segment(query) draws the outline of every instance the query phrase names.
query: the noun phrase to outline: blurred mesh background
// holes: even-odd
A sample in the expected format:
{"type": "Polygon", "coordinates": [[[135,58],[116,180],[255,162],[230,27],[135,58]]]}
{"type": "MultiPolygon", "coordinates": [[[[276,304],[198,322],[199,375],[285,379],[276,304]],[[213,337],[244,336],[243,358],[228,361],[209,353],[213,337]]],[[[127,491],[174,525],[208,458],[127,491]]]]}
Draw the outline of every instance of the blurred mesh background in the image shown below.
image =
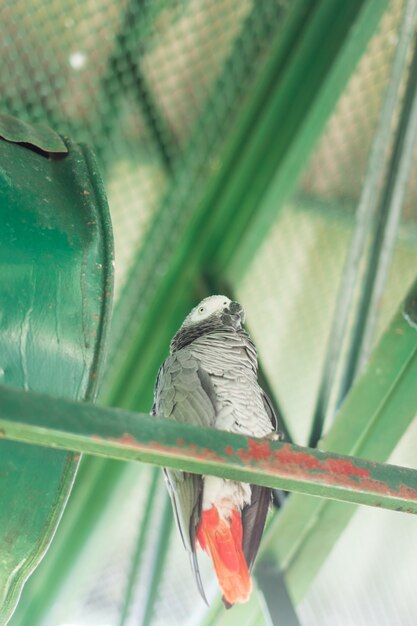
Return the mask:
{"type": "Polygon", "coordinates": [[[93,145],[104,173],[115,234],[117,263],[116,274],[116,293],[118,293],[132,258],[165,191],[170,177],[182,167],[182,156],[192,138],[192,133],[218,82],[222,70],[236,42],[242,49],[241,65],[234,68],[235,80],[216,92],[215,106],[205,111],[203,123],[207,130],[207,146],[201,146],[202,158],[210,156],[208,146],[218,141],[217,120],[224,116],[224,111],[236,108],[242,85],[246,90],[258,63],[264,43],[276,28],[288,1],[267,1],[250,25],[252,36],[250,41],[237,41],[253,6],[249,0],[174,0],[104,1],[18,0],[2,3],[0,29],[2,60],[0,83],[4,111],[29,121],[48,123],[57,131],[93,145]]]}
{"type": "MultiPolygon", "coordinates": [[[[381,23],[378,33],[374,36],[327,124],[294,194],[280,214],[273,229],[261,248],[239,291],[239,298],[247,304],[251,329],[261,353],[267,375],[281,402],[284,414],[289,416],[290,425],[295,441],[306,443],[321,376],[327,341],[347,249],[355,223],[355,213],[365,177],[369,154],[390,72],[404,4],[398,1],[392,3],[381,23]]],[[[387,288],[381,306],[378,330],[382,331],[415,276],[415,256],[417,216],[415,176],[410,176],[403,217],[387,288]]]]}
{"type": "MultiPolygon", "coordinates": [[[[205,141],[194,149],[196,157],[216,167],[217,146],[249,90],[270,38],[277,33],[289,2],[265,1],[254,17],[255,0],[118,0],[4,0],[0,8],[1,91],[3,111],[33,122],[46,122],[59,132],[94,145],[104,175],[114,229],[116,252],[116,297],[120,296],[129,268],[172,182],[186,175],[196,127],[205,129],[205,141]],[[222,71],[231,58],[240,60],[231,70],[234,80],[224,84],[222,71]]],[[[288,200],[241,283],[235,289],[247,310],[249,327],[255,339],[268,381],[279,399],[295,442],[305,444],[314,408],[335,301],[385,87],[388,81],[404,2],[393,0],[337,106],[292,197],[288,200]]],[[[338,543],[299,609],[303,625],[415,625],[417,602],[411,587],[417,573],[411,546],[417,547],[417,534],[413,520],[404,515],[361,509],[338,543]],[[396,539],[387,550],[387,537],[396,539]],[[335,575],[343,568],[343,580],[335,575]]],[[[77,625],[112,626],[118,623],[134,545],[141,523],[152,471],[143,466],[138,482],[136,467],[128,471],[107,506],[106,512],[45,622],[47,626],[77,625]]],[[[179,537],[173,533],[154,619],[154,624],[198,624],[206,612],[195,588],[179,537]]],[[[379,327],[381,331],[414,277],[417,264],[417,178],[411,175],[393,262],[382,306],[379,327]]],[[[146,573],[151,566],[166,496],[161,484],[148,537],[142,572],[136,584],[128,624],[137,624],[147,587],[146,573]]],[[[416,427],[408,432],[394,454],[395,462],[415,466],[416,427]]],[[[207,567],[202,563],[209,597],[215,597],[216,589],[207,567]]]]}

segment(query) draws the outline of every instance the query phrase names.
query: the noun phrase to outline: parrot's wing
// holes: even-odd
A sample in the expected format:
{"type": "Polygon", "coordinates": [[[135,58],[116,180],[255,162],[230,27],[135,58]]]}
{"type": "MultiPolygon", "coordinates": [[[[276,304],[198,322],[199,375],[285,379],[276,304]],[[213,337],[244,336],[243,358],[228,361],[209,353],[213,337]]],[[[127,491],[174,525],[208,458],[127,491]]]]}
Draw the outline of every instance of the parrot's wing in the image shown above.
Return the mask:
{"type": "MultiPolygon", "coordinates": [[[[208,427],[213,426],[215,418],[215,410],[214,403],[215,393],[209,376],[199,365],[198,361],[192,356],[191,351],[185,348],[169,356],[160,368],[155,387],[155,399],[153,409],[153,414],[180,422],[208,427]]],[[[196,556],[195,545],[196,530],[199,524],[201,515],[202,481],[201,476],[174,470],[163,469],[172,503],[177,524],[184,545],[190,556],[192,567],[198,588],[203,598],[207,603],[201,580],[196,556]]]]}
{"type": "Polygon", "coordinates": [[[192,569],[198,589],[204,601],[208,604],[201,579],[195,547],[195,539],[196,529],[199,523],[201,512],[201,499],[202,481],[201,477],[196,475],[178,471],[165,469],[163,470],[173,507],[174,514],[181,537],[190,559],[192,569]]]}
{"type": "Polygon", "coordinates": [[[215,392],[208,373],[203,370],[196,359],[192,354],[190,349],[184,348],[168,357],[159,370],[155,386],[153,411],[151,413],[183,423],[193,424],[205,427],[213,427],[215,419],[215,392]]]}
{"type": "MultiPolygon", "coordinates": [[[[242,519],[243,535],[242,544],[245,557],[249,570],[251,569],[255,560],[259,547],[264,528],[269,507],[271,503],[272,492],[270,488],[255,485],[251,485],[251,502],[242,510],[242,519]]],[[[270,418],[273,427],[276,432],[278,428],[278,419],[272,404],[269,398],[265,392],[261,390],[264,406],[266,411],[270,418]]]]}
{"type": "Polygon", "coordinates": [[[276,414],[275,410],[270,399],[266,393],[262,388],[261,392],[264,405],[266,411],[271,421],[271,423],[275,431],[278,432],[278,418],[276,414]]]}
{"type": "Polygon", "coordinates": [[[251,485],[251,500],[250,504],[244,507],[242,511],[242,520],[243,536],[242,543],[243,551],[249,570],[251,570],[257,554],[259,547],[265,524],[266,518],[271,501],[271,489],[266,487],[262,487],[258,485],[251,485]]]}

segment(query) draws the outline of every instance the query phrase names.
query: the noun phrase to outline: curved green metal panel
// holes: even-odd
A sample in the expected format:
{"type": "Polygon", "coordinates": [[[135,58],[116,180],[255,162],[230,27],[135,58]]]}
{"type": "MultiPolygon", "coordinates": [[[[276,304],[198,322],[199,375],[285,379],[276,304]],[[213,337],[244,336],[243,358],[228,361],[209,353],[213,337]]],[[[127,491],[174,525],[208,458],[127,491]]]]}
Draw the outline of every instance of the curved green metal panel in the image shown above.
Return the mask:
{"type": "MultiPolygon", "coordinates": [[[[94,400],[111,303],[112,283],[112,236],[106,200],[93,156],[86,147],[64,140],[68,154],[46,155],[31,146],[0,140],[0,309],[0,380],[3,384],[27,390],[45,392],[66,398],[94,400]]],[[[16,604],[25,581],[42,558],[52,538],[69,495],[80,456],[61,451],[2,441],[0,448],[0,612],[0,625],[7,622],[16,604]]]]}
{"type": "Polygon", "coordinates": [[[62,137],[57,133],[43,124],[29,124],[12,116],[5,114],[0,114],[0,137],[10,142],[27,144],[40,150],[46,153],[67,153],[68,149],[62,137]]]}

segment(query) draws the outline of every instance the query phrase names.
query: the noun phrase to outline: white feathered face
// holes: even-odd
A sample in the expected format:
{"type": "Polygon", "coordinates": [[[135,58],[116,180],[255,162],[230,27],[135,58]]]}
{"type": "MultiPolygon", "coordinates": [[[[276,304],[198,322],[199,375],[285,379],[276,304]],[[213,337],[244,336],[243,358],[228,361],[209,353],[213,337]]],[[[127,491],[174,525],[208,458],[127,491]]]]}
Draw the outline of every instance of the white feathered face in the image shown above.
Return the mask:
{"type": "Polygon", "coordinates": [[[185,319],[184,324],[186,326],[200,323],[215,314],[221,315],[223,313],[229,313],[233,310],[234,314],[239,313],[243,323],[244,315],[243,307],[237,303],[233,302],[225,296],[219,295],[215,295],[206,298],[200,302],[197,306],[193,308],[189,315],[185,319]]]}
{"type": "Polygon", "coordinates": [[[208,297],[203,300],[195,307],[192,310],[185,320],[188,323],[193,324],[198,323],[206,319],[216,313],[221,313],[231,304],[231,300],[225,296],[217,295],[208,297]]]}
{"type": "Polygon", "coordinates": [[[170,346],[171,354],[190,344],[204,334],[223,329],[240,331],[244,322],[245,314],[243,307],[237,302],[232,301],[225,296],[215,295],[204,299],[191,311],[171,341],[170,346]]]}

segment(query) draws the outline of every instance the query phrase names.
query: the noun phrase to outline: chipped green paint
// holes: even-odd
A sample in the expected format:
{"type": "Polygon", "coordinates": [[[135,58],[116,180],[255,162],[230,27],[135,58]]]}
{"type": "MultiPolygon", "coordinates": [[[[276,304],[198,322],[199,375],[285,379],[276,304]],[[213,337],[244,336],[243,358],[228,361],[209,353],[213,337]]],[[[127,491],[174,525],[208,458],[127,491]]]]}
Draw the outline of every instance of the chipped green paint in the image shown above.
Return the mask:
{"type": "Polygon", "coordinates": [[[71,402],[42,395],[1,388],[0,429],[4,437],[12,440],[110,457],[115,459],[141,461],[197,473],[204,473],[344,501],[383,507],[417,514],[417,471],[293,445],[245,437],[224,432],[187,425],[121,410],[71,402]]]}
{"type": "Polygon", "coordinates": [[[50,128],[43,124],[29,124],[12,116],[5,114],[0,114],[0,137],[7,141],[15,143],[20,143],[37,148],[43,152],[48,153],[64,154],[68,153],[68,148],[61,136],[50,128]]]}
{"type": "MultiPolygon", "coordinates": [[[[28,146],[30,136],[13,133],[14,140],[25,139],[23,144],[0,139],[0,263],[2,332],[0,336],[0,379],[2,383],[18,389],[49,393],[68,398],[95,400],[111,303],[112,281],[112,238],[106,200],[94,158],[87,147],[67,141],[64,145],[67,154],[50,157],[28,146]]],[[[24,583],[42,558],[50,543],[67,501],[78,465],[79,455],[8,441],[0,441],[0,624],[6,623],[16,604],[24,583]]],[[[55,147],[45,143],[44,148],[55,147]]]]}

